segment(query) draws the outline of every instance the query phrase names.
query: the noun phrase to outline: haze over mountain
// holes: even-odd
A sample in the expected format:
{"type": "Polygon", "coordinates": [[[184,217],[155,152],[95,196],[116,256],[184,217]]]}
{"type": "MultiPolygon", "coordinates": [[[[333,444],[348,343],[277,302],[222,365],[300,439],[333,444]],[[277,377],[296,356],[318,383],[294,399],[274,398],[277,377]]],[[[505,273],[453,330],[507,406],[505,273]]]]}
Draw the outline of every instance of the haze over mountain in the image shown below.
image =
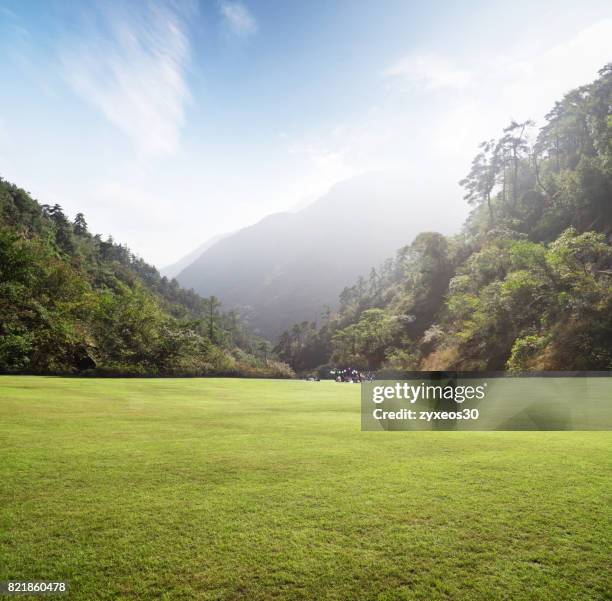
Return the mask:
{"type": "Polygon", "coordinates": [[[216,295],[227,308],[236,308],[249,317],[251,325],[272,340],[288,326],[299,321],[317,319],[324,305],[335,307],[339,292],[359,275],[378,265],[400,247],[410,243],[418,232],[430,230],[451,233],[459,229],[465,215],[465,207],[458,189],[443,189],[433,181],[421,181],[417,186],[412,178],[392,176],[387,173],[361,176],[337,184],[327,194],[308,206],[296,212],[276,213],[215,243],[177,275],[179,283],[205,296],[216,295]],[[453,195],[458,199],[454,205],[448,201],[453,195]]]}
{"type": "Polygon", "coordinates": [[[212,237],[204,242],[195,249],[174,263],[159,269],[160,274],[170,279],[174,278],[200,256],[209,248],[222,239],[232,234],[229,233],[223,233],[212,237]]]}

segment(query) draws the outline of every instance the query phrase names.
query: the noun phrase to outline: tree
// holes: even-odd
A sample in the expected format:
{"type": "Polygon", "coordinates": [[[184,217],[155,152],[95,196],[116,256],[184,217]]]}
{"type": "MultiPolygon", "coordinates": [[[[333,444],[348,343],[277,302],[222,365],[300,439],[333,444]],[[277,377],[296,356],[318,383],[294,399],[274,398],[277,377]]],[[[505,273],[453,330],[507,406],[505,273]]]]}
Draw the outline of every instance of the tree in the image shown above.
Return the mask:
{"type": "Polygon", "coordinates": [[[499,149],[496,145],[494,140],[484,141],[480,146],[481,152],[479,152],[473,160],[469,174],[459,182],[466,190],[464,197],[472,206],[478,206],[485,202],[488,210],[490,223],[492,223],[494,218],[491,196],[494,188],[497,182],[498,172],[500,165],[500,160],[499,149]]]}
{"type": "Polygon", "coordinates": [[[219,309],[221,304],[217,297],[213,295],[207,300],[208,306],[208,336],[211,342],[216,343],[218,333],[217,322],[219,318],[219,309]]]}
{"type": "Polygon", "coordinates": [[[272,346],[270,342],[266,340],[262,340],[258,345],[258,350],[260,353],[263,360],[266,365],[268,364],[268,358],[272,348],[272,346]]]}
{"type": "Polygon", "coordinates": [[[83,236],[88,233],[87,224],[85,218],[83,214],[79,212],[75,217],[73,225],[74,233],[79,236],[83,236]]]}
{"type": "Polygon", "coordinates": [[[519,187],[519,169],[522,159],[528,154],[529,148],[526,136],[526,130],[534,125],[533,121],[529,120],[520,123],[513,121],[503,131],[505,135],[499,140],[497,152],[503,156],[510,158],[512,175],[511,186],[511,194],[512,200],[511,207],[514,211],[518,199],[519,187]]]}

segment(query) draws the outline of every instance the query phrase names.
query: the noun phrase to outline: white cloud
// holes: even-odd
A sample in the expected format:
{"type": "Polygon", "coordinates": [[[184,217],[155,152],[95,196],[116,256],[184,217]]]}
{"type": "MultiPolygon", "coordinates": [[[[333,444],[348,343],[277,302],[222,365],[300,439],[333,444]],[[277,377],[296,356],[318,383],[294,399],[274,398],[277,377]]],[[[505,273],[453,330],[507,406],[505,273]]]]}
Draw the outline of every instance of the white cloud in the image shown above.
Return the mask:
{"type": "Polygon", "coordinates": [[[17,19],[17,15],[11,10],[5,6],[0,6],[0,13],[1,13],[8,17],[12,19],[17,19]]]}
{"type": "Polygon", "coordinates": [[[184,120],[184,106],[189,95],[184,75],[189,58],[189,42],[186,31],[185,14],[176,9],[174,4],[160,0],[154,2],[132,5],[135,9],[112,7],[104,3],[96,14],[85,15],[84,23],[77,36],[67,39],[62,49],[62,60],[66,79],[79,95],[103,114],[108,121],[129,136],[140,151],[151,156],[175,152],[179,144],[180,130],[184,120]]]}
{"type": "Polygon", "coordinates": [[[612,19],[604,19],[581,30],[564,42],[555,44],[535,52],[512,56],[507,55],[476,62],[470,68],[474,74],[472,84],[448,100],[450,105],[438,118],[431,138],[435,148],[440,151],[458,155],[468,151],[474,155],[477,142],[500,135],[502,128],[513,119],[520,121],[533,118],[538,126],[543,124],[544,116],[563,95],[576,87],[589,83],[596,78],[598,70],[611,60],[609,41],[612,37],[612,19]]]}
{"type": "Polygon", "coordinates": [[[429,89],[454,88],[460,88],[470,83],[473,74],[468,70],[456,67],[447,59],[431,54],[405,56],[385,69],[382,74],[387,77],[395,77],[403,79],[429,89]]]}
{"type": "Polygon", "coordinates": [[[257,22],[252,14],[245,5],[239,2],[235,2],[224,0],[219,3],[220,11],[226,23],[234,34],[241,36],[245,36],[256,33],[258,28],[257,22]]]}
{"type": "Polygon", "coordinates": [[[597,71],[612,59],[610,44],[612,37],[612,19],[604,19],[578,32],[566,42],[557,44],[536,55],[513,61],[508,60],[495,70],[496,76],[504,78],[500,104],[508,110],[513,107],[524,115],[539,119],[552,107],[552,103],[574,88],[591,82],[597,75],[597,71]]]}

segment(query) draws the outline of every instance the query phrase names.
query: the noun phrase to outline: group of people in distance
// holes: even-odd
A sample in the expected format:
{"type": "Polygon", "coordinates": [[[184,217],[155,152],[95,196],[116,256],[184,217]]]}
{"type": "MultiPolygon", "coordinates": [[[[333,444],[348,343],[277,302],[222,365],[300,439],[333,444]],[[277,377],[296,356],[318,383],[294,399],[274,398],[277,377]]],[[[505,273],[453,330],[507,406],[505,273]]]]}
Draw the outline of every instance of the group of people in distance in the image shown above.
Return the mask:
{"type": "Polygon", "coordinates": [[[348,368],[331,370],[331,374],[335,376],[336,382],[340,382],[357,383],[374,381],[374,375],[370,372],[365,372],[349,367],[348,368]]]}

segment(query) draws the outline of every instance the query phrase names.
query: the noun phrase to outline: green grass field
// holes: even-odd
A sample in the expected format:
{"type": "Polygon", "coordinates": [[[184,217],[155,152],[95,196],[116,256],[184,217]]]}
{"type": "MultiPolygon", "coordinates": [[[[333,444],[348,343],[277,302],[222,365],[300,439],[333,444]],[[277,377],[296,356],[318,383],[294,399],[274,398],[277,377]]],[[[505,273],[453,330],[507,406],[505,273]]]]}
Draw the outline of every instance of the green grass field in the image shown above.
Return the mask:
{"type": "Polygon", "coordinates": [[[202,379],[115,380],[0,377],[0,414],[1,464],[0,579],[69,580],[71,599],[178,599],[437,600],[610,599],[610,508],[612,435],[605,432],[360,432],[359,386],[326,382],[202,379]]]}

